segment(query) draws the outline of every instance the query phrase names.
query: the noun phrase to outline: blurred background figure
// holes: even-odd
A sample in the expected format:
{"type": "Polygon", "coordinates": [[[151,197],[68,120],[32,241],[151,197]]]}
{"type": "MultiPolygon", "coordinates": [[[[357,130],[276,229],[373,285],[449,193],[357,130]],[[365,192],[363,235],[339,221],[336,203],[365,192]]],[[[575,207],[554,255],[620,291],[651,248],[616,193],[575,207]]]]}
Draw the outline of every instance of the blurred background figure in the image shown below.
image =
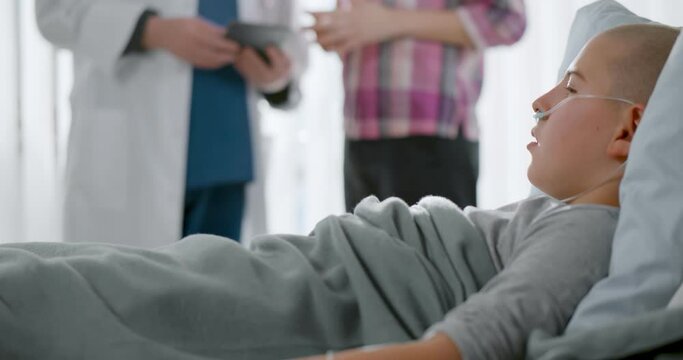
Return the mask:
{"type": "Polygon", "coordinates": [[[381,199],[396,195],[412,205],[425,195],[440,195],[450,199],[460,206],[475,205],[479,164],[478,147],[478,128],[475,107],[480,94],[483,77],[483,50],[489,46],[513,44],[521,38],[526,26],[523,0],[491,1],[446,1],[340,0],[337,11],[315,13],[317,40],[325,50],[337,52],[342,56],[344,65],[345,104],[344,108],[345,130],[344,186],[347,211],[351,211],[360,200],[369,195],[376,195],[381,199]]]}
{"type": "MultiPolygon", "coordinates": [[[[207,0],[180,2],[137,1],[37,0],[35,9],[40,32],[54,45],[71,50],[74,54],[75,80],[71,99],[73,115],[68,151],[65,188],[64,240],[118,243],[149,247],[166,244],[193,233],[210,233],[239,240],[245,206],[246,187],[255,177],[262,177],[258,164],[259,148],[251,134],[260,132],[256,99],[260,92],[273,106],[289,106],[298,99],[296,79],[305,63],[306,52],[301,39],[292,39],[288,53],[274,47],[266,49],[267,59],[262,59],[253,48],[244,47],[225,37],[227,23],[239,21],[285,25],[293,29],[298,12],[293,1],[207,0]]],[[[248,205],[261,225],[254,232],[266,232],[261,180],[253,186],[248,205]]]]}

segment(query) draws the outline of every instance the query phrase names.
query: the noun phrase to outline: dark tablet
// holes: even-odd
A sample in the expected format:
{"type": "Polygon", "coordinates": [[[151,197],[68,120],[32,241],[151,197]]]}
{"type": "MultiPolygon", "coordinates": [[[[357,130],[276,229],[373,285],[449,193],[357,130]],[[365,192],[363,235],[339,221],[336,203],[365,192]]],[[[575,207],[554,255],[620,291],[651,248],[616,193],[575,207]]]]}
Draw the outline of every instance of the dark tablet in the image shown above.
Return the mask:
{"type": "Polygon", "coordinates": [[[263,50],[269,46],[282,47],[287,38],[292,35],[292,31],[288,27],[279,25],[269,25],[240,22],[233,22],[226,28],[226,37],[231,39],[243,46],[247,46],[252,47],[258,50],[263,50]]]}

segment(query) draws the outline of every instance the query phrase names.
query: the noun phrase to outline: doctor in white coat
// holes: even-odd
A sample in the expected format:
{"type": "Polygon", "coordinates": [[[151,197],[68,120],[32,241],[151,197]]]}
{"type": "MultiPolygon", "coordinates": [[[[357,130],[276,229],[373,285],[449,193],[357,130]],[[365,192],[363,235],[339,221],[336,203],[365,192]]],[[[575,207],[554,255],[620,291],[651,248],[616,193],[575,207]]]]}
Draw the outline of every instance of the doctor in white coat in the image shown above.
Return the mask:
{"type": "MultiPolygon", "coordinates": [[[[260,160],[258,99],[268,92],[287,93],[277,102],[281,106],[291,105],[297,98],[297,79],[306,65],[306,44],[298,35],[289,41],[282,53],[270,48],[271,66],[265,71],[262,63],[257,65],[252,50],[244,51],[222,37],[222,28],[200,19],[199,8],[205,0],[36,0],[37,21],[42,34],[55,45],[71,50],[74,54],[75,78],[71,99],[72,119],[65,183],[64,241],[101,242],[147,247],[155,247],[174,242],[182,238],[184,215],[187,211],[186,190],[193,76],[199,68],[209,70],[233,65],[245,79],[250,142],[254,160],[249,166],[255,180],[247,179],[246,218],[251,220],[244,232],[252,234],[265,232],[266,223],[263,192],[264,166],[260,160]],[[148,30],[154,20],[156,37],[148,30]],[[170,20],[161,25],[159,19],[170,20]]],[[[294,29],[297,10],[295,0],[237,0],[237,18],[242,21],[285,25],[294,29]]]]}

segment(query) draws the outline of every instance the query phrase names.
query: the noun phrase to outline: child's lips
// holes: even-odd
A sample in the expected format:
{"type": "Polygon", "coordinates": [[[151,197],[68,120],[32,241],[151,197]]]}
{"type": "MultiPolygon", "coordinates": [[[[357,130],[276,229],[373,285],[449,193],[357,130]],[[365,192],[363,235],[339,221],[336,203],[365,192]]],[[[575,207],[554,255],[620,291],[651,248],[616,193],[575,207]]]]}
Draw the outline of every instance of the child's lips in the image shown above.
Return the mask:
{"type": "Polygon", "coordinates": [[[531,151],[539,146],[538,142],[534,141],[531,141],[531,142],[527,144],[527,150],[531,151]]]}

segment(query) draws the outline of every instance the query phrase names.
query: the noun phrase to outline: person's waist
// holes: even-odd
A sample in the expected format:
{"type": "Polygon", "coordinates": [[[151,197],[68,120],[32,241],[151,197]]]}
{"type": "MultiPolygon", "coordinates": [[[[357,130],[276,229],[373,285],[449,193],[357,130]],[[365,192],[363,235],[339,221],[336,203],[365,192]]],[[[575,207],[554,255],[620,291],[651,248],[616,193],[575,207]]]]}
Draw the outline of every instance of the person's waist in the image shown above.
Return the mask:
{"type": "Polygon", "coordinates": [[[345,121],[345,135],[347,139],[356,140],[394,139],[419,136],[423,136],[455,139],[459,134],[462,123],[457,121],[441,122],[435,119],[428,120],[406,119],[366,119],[363,121],[353,118],[347,117],[345,121]]]}

